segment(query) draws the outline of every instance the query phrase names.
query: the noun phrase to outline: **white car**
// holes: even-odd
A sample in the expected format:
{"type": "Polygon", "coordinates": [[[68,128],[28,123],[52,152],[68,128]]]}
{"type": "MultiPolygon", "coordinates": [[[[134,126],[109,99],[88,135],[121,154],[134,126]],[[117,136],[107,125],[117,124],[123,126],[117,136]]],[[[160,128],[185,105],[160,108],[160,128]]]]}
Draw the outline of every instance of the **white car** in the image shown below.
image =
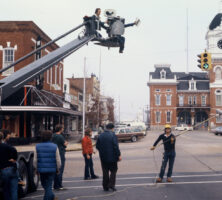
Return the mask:
{"type": "Polygon", "coordinates": [[[175,127],[175,130],[182,131],[186,130],[191,131],[193,131],[193,127],[191,126],[186,125],[188,124],[180,124],[179,126],[175,127]]]}
{"type": "Polygon", "coordinates": [[[98,134],[98,130],[96,129],[92,129],[92,134],[91,138],[95,140],[96,138],[97,140],[98,134]]]}

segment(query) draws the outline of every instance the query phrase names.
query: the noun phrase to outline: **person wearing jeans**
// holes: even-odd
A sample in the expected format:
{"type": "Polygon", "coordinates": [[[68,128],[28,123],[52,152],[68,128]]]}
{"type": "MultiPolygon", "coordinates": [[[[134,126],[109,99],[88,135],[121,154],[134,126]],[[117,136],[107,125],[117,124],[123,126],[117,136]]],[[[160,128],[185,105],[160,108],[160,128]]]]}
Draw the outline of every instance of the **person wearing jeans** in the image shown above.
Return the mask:
{"type": "Polygon", "coordinates": [[[165,133],[161,134],[155,142],[151,150],[154,150],[156,146],[161,140],[163,141],[164,149],[163,159],[160,171],[159,178],[155,181],[161,183],[164,176],[164,175],[167,163],[168,162],[169,162],[169,166],[167,176],[167,182],[172,182],[172,178],[171,178],[173,170],[174,162],[176,156],[175,147],[176,138],[175,137],[171,132],[171,126],[167,124],[166,126],[165,124],[165,133]]]}
{"type": "Polygon", "coordinates": [[[4,137],[2,132],[0,132],[0,153],[1,157],[0,162],[0,178],[2,179],[3,187],[3,191],[4,199],[7,200],[17,200],[18,198],[18,173],[16,164],[17,156],[17,150],[13,147],[7,144],[4,144],[3,141],[3,137],[4,137]]]}
{"type": "Polygon", "coordinates": [[[36,153],[34,153],[34,159],[33,164],[35,168],[40,175],[41,184],[44,189],[45,192],[43,200],[52,200],[56,199],[52,190],[53,181],[56,173],[59,173],[59,169],[61,165],[60,157],[59,155],[59,151],[57,145],[51,142],[52,132],[50,131],[43,131],[41,134],[42,142],[36,145],[36,153]]]}
{"type": "Polygon", "coordinates": [[[82,151],[84,158],[85,162],[84,179],[85,180],[94,179],[99,178],[94,172],[92,156],[93,150],[92,142],[90,137],[92,136],[92,130],[90,129],[86,129],[84,138],[82,140],[82,151]]]}

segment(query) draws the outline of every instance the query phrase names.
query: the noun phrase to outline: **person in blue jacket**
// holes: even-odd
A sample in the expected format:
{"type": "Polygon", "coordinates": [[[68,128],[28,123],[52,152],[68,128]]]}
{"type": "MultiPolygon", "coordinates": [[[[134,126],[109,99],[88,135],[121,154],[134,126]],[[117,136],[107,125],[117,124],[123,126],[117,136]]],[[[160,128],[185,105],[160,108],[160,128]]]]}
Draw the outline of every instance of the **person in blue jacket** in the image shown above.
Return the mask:
{"type": "Polygon", "coordinates": [[[121,153],[119,148],[118,141],[117,137],[114,132],[114,124],[110,123],[106,125],[106,130],[102,133],[99,136],[97,140],[96,147],[98,149],[100,157],[103,174],[103,187],[104,191],[108,191],[110,189],[114,191],[116,191],[115,185],[116,179],[116,174],[118,169],[117,162],[122,160],[121,159],[121,153]],[[110,176],[109,174],[110,171],[110,176]]]}
{"type": "Polygon", "coordinates": [[[56,199],[54,194],[52,190],[53,181],[56,173],[59,173],[59,170],[61,166],[61,162],[59,152],[57,145],[51,142],[52,132],[48,130],[49,131],[42,131],[41,136],[42,142],[36,145],[36,152],[34,155],[34,166],[37,171],[40,175],[41,184],[44,189],[45,192],[43,200],[51,200],[56,199]]]}

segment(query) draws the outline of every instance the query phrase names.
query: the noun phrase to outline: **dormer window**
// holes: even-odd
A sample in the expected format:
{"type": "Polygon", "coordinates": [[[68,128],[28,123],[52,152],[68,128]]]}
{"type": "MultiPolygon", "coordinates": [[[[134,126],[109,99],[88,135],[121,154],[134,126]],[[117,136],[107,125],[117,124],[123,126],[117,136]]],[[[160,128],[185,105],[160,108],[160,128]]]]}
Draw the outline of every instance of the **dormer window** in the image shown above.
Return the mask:
{"type": "Polygon", "coordinates": [[[196,90],[196,81],[195,81],[192,79],[189,83],[189,90],[196,90]]]}
{"type": "Polygon", "coordinates": [[[166,79],[166,71],[165,70],[161,70],[160,75],[161,80],[162,79],[166,79]]]}

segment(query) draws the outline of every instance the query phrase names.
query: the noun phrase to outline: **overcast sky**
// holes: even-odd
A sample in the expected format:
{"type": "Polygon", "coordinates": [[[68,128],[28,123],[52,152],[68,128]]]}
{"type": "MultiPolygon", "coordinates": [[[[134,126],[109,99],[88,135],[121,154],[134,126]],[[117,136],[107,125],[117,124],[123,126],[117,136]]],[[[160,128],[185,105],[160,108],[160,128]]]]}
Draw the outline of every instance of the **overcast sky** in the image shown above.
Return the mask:
{"type": "MultiPolygon", "coordinates": [[[[124,54],[120,55],[117,48],[108,50],[107,48],[98,46],[91,44],[80,49],[65,60],[65,77],[71,77],[73,73],[75,77],[83,77],[83,60],[86,55],[87,61],[87,74],[95,73],[99,77],[99,64],[100,50],[102,55],[101,70],[101,79],[102,93],[114,98],[116,102],[116,111],[118,119],[119,99],[120,99],[121,120],[134,120],[144,107],[149,104],[149,91],[147,85],[149,78],[149,72],[154,71],[154,64],[164,63],[171,64],[171,71],[185,71],[187,64],[187,10],[188,8],[189,40],[189,71],[201,71],[197,67],[197,59],[196,55],[202,52],[206,47],[206,43],[205,36],[209,25],[213,18],[220,10],[221,5],[220,0],[212,0],[208,1],[198,0],[138,0],[134,1],[130,0],[40,0],[5,0],[0,3],[1,10],[0,15],[0,20],[17,20],[34,21],[47,35],[53,39],[82,23],[82,17],[86,15],[92,15],[97,7],[103,9],[115,9],[118,15],[125,18],[127,23],[133,22],[136,18],[140,18],[142,22],[140,26],[127,28],[125,33],[126,41],[124,54]]],[[[57,43],[61,46],[70,41],[76,38],[75,34],[57,43]]],[[[106,37],[106,32],[101,33],[106,37]]],[[[105,20],[104,15],[101,20],[105,20]]]]}

